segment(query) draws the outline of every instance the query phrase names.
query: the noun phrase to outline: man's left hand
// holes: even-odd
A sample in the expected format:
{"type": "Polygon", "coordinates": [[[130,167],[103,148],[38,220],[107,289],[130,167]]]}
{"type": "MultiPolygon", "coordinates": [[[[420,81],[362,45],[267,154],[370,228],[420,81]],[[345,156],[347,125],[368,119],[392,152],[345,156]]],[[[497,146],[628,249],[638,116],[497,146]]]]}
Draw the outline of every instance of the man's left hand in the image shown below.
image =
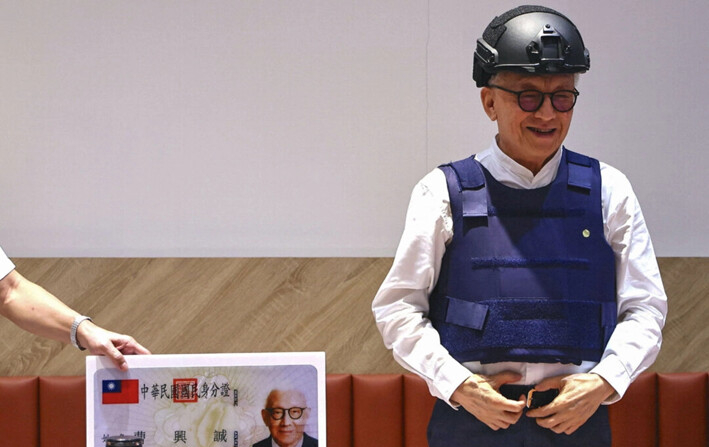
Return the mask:
{"type": "Polygon", "coordinates": [[[538,392],[556,388],[560,391],[559,395],[548,405],[528,411],[526,416],[536,418],[538,425],[549,429],[559,434],[571,434],[584,424],[596,411],[600,405],[604,401],[614,393],[614,389],[599,375],[592,373],[584,373],[552,377],[544,380],[534,387],[538,392]]]}

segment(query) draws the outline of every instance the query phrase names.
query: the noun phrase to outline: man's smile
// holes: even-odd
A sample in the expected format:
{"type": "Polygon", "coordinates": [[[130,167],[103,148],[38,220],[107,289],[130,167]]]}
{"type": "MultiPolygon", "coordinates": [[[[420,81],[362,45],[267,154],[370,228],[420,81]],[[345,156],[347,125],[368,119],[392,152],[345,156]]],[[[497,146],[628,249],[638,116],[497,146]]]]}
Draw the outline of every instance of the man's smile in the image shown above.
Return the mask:
{"type": "Polygon", "coordinates": [[[538,128],[534,127],[528,127],[528,129],[536,133],[541,134],[553,134],[556,130],[555,128],[547,129],[538,128]]]}

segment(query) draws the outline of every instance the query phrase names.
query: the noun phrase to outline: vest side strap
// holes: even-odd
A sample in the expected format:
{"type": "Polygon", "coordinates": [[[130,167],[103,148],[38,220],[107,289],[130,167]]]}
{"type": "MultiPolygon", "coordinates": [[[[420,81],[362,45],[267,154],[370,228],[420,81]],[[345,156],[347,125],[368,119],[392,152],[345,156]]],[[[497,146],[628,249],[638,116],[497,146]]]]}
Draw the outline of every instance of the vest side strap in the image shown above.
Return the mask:
{"type": "Polygon", "coordinates": [[[613,302],[606,302],[602,303],[601,316],[601,325],[603,330],[604,338],[604,344],[607,344],[614,330],[617,323],[617,304],[614,300],[613,302]]]}
{"type": "Polygon", "coordinates": [[[474,302],[470,302],[454,298],[448,297],[448,308],[446,314],[446,322],[452,324],[478,330],[482,330],[488,313],[488,306],[474,302]]]}

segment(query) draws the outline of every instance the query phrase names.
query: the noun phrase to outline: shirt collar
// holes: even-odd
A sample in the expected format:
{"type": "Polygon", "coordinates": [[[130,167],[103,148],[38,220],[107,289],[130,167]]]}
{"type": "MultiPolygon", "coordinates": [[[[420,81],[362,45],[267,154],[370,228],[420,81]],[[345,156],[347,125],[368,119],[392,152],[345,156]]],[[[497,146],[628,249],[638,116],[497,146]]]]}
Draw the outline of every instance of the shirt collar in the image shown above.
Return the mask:
{"type": "MultiPolygon", "coordinates": [[[[271,436],[271,447],[279,447],[275,440],[271,436]]],[[[303,436],[296,445],[295,447],[302,447],[304,439],[304,436],[303,436]]]]}
{"type": "Polygon", "coordinates": [[[535,175],[528,169],[518,163],[503,152],[499,147],[494,137],[491,145],[483,156],[479,159],[485,168],[488,169],[495,179],[508,186],[523,189],[530,189],[542,187],[548,185],[555,179],[561,159],[563,148],[557,151],[553,156],[542,168],[539,172],[535,175]]]}

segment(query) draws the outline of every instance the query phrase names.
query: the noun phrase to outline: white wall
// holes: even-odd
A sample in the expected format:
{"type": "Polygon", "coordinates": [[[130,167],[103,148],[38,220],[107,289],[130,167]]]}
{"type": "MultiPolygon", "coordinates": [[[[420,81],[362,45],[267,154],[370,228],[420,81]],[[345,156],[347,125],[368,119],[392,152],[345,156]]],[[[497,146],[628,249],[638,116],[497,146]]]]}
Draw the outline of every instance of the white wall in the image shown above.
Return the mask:
{"type": "MultiPolygon", "coordinates": [[[[420,176],[442,163],[485,148],[496,130],[482,112],[470,73],[474,42],[492,17],[518,4],[510,1],[429,0],[215,1],[16,1],[0,2],[0,190],[0,243],[9,256],[392,256],[398,242],[410,191],[420,176]]],[[[567,146],[599,158],[623,170],[636,188],[659,256],[709,256],[707,197],[703,194],[708,144],[700,137],[707,129],[709,92],[709,4],[706,0],[616,1],[577,2],[556,0],[545,3],[569,15],[580,29],[591,54],[592,68],[579,83],[581,92],[567,146]]]]}

